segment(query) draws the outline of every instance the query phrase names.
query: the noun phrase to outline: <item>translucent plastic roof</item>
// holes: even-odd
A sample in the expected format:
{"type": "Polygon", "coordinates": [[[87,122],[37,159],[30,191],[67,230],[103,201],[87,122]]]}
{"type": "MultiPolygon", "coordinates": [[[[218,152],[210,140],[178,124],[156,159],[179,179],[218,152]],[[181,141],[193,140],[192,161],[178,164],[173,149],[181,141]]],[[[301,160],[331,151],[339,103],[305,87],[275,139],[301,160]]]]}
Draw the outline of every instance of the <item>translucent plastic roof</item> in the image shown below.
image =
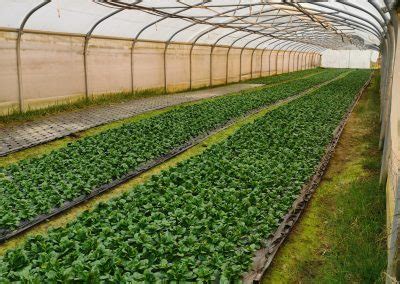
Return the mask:
{"type": "Polygon", "coordinates": [[[173,42],[182,42],[217,45],[227,45],[235,47],[280,48],[313,48],[317,50],[330,49],[361,49],[370,48],[377,49],[386,32],[386,25],[389,19],[385,2],[381,0],[304,1],[252,0],[125,0],[120,1],[100,0],[0,0],[0,28],[9,28],[19,30],[36,30],[49,32],[85,34],[89,38],[93,36],[107,36],[173,42]]]}

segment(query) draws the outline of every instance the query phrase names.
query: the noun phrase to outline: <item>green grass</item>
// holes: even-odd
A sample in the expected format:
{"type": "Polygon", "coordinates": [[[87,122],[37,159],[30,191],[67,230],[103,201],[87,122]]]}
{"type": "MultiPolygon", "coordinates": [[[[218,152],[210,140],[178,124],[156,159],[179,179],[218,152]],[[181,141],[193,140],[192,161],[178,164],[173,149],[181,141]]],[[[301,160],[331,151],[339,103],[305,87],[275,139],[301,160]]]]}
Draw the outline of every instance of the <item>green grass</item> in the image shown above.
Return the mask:
{"type": "Polygon", "coordinates": [[[345,128],[327,172],[324,178],[299,222],[289,236],[287,241],[280,250],[265,278],[263,283],[380,283],[384,281],[382,275],[386,265],[385,220],[385,189],[379,185],[380,158],[381,154],[378,150],[379,132],[379,79],[376,73],[371,85],[365,93],[351,116],[349,121],[345,128]]]}

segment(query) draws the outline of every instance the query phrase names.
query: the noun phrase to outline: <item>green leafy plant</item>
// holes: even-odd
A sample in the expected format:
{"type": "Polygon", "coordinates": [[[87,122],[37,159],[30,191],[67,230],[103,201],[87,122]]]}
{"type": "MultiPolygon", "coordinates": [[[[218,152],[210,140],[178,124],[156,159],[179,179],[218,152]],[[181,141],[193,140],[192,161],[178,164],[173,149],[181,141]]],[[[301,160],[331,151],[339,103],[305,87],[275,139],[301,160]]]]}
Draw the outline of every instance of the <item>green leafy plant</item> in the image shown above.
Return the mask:
{"type": "Polygon", "coordinates": [[[257,78],[246,81],[246,83],[254,83],[270,85],[271,84],[275,84],[292,80],[296,80],[301,78],[305,76],[309,76],[323,71],[324,69],[320,68],[316,68],[314,69],[310,69],[294,72],[289,73],[285,73],[277,75],[270,76],[257,78]]]}
{"type": "Polygon", "coordinates": [[[0,281],[63,282],[73,281],[88,282],[152,282],[165,280],[206,281],[218,280],[225,283],[238,279],[249,269],[255,251],[264,246],[264,241],[276,228],[297,197],[304,183],[309,180],[332,138],[335,129],[354,100],[355,95],[370,75],[370,71],[356,71],[286,105],[274,110],[252,123],[244,126],[227,139],[211,147],[206,151],[154,176],[147,182],[112,200],[100,204],[93,211],[84,213],[65,227],[51,230],[48,234],[31,237],[21,247],[7,251],[0,261],[0,281]]]}
{"type": "Polygon", "coordinates": [[[27,159],[0,169],[0,232],[16,228],[21,222],[30,220],[80,196],[89,194],[94,189],[118,179],[148,162],[163,156],[193,139],[224,125],[232,119],[237,118],[252,110],[269,105],[279,100],[292,96],[313,86],[331,79],[341,74],[342,70],[329,70],[320,74],[307,78],[299,80],[292,84],[285,84],[218,98],[191,105],[178,108],[151,118],[132,123],[128,123],[118,128],[109,130],[96,135],[81,139],[65,147],[36,158],[27,159]]]}

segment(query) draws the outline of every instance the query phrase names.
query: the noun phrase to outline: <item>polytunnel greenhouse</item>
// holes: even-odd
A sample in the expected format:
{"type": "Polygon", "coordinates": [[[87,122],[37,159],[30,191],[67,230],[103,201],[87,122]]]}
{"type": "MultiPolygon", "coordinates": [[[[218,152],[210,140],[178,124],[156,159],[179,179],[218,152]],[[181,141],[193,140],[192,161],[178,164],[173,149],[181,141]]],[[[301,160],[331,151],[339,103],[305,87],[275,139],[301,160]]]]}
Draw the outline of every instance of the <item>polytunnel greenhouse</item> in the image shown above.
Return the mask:
{"type": "Polygon", "coordinates": [[[399,165],[400,48],[398,44],[400,4],[392,0],[120,0],[0,0],[0,283],[319,283],[396,283],[400,282],[399,233],[400,200],[399,165]]]}

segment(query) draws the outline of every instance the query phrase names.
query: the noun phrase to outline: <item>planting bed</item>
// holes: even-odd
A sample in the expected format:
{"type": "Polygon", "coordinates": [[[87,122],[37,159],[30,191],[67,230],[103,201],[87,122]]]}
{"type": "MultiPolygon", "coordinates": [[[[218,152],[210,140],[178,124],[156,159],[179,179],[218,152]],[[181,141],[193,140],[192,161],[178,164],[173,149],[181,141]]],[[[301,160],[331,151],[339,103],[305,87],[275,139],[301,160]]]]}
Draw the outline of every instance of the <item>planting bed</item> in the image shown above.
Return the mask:
{"type": "Polygon", "coordinates": [[[5,236],[18,227],[23,228],[34,222],[44,219],[58,207],[78,198],[82,200],[96,189],[101,188],[106,189],[131,176],[147,164],[161,159],[188,146],[194,139],[225,125],[230,121],[258,108],[264,107],[308,89],[316,85],[332,79],[341,74],[343,70],[328,70],[319,74],[298,80],[294,83],[280,85],[255,91],[222,97],[192,105],[181,107],[151,118],[142,120],[138,122],[126,124],[118,128],[109,130],[97,135],[81,139],[62,148],[37,158],[27,159],[0,169],[0,227],[5,236]]]}
{"type": "Polygon", "coordinates": [[[247,83],[264,84],[268,85],[280,83],[288,81],[293,80],[307,76],[313,75],[323,71],[324,69],[320,68],[316,68],[314,69],[309,69],[295,72],[279,74],[279,75],[270,76],[257,78],[246,81],[247,83]]]}
{"type": "MultiPolygon", "coordinates": [[[[330,142],[336,129],[358,92],[370,75],[370,71],[354,71],[344,77],[330,83],[311,93],[272,111],[253,123],[244,126],[226,140],[164,172],[117,198],[101,204],[91,212],[86,212],[64,228],[54,229],[46,235],[31,237],[23,246],[9,251],[0,260],[0,280],[51,281],[83,281],[87,282],[112,281],[116,282],[168,280],[186,280],[205,281],[217,279],[223,281],[239,279],[251,266],[254,253],[263,246],[267,237],[275,231],[299,194],[303,186],[313,175],[330,142]]],[[[272,90],[267,88],[249,96],[239,104],[244,103],[257,94],[272,90]]],[[[216,114],[223,113],[223,104],[216,114]]],[[[199,114],[189,119],[194,120],[199,114]]]]}

